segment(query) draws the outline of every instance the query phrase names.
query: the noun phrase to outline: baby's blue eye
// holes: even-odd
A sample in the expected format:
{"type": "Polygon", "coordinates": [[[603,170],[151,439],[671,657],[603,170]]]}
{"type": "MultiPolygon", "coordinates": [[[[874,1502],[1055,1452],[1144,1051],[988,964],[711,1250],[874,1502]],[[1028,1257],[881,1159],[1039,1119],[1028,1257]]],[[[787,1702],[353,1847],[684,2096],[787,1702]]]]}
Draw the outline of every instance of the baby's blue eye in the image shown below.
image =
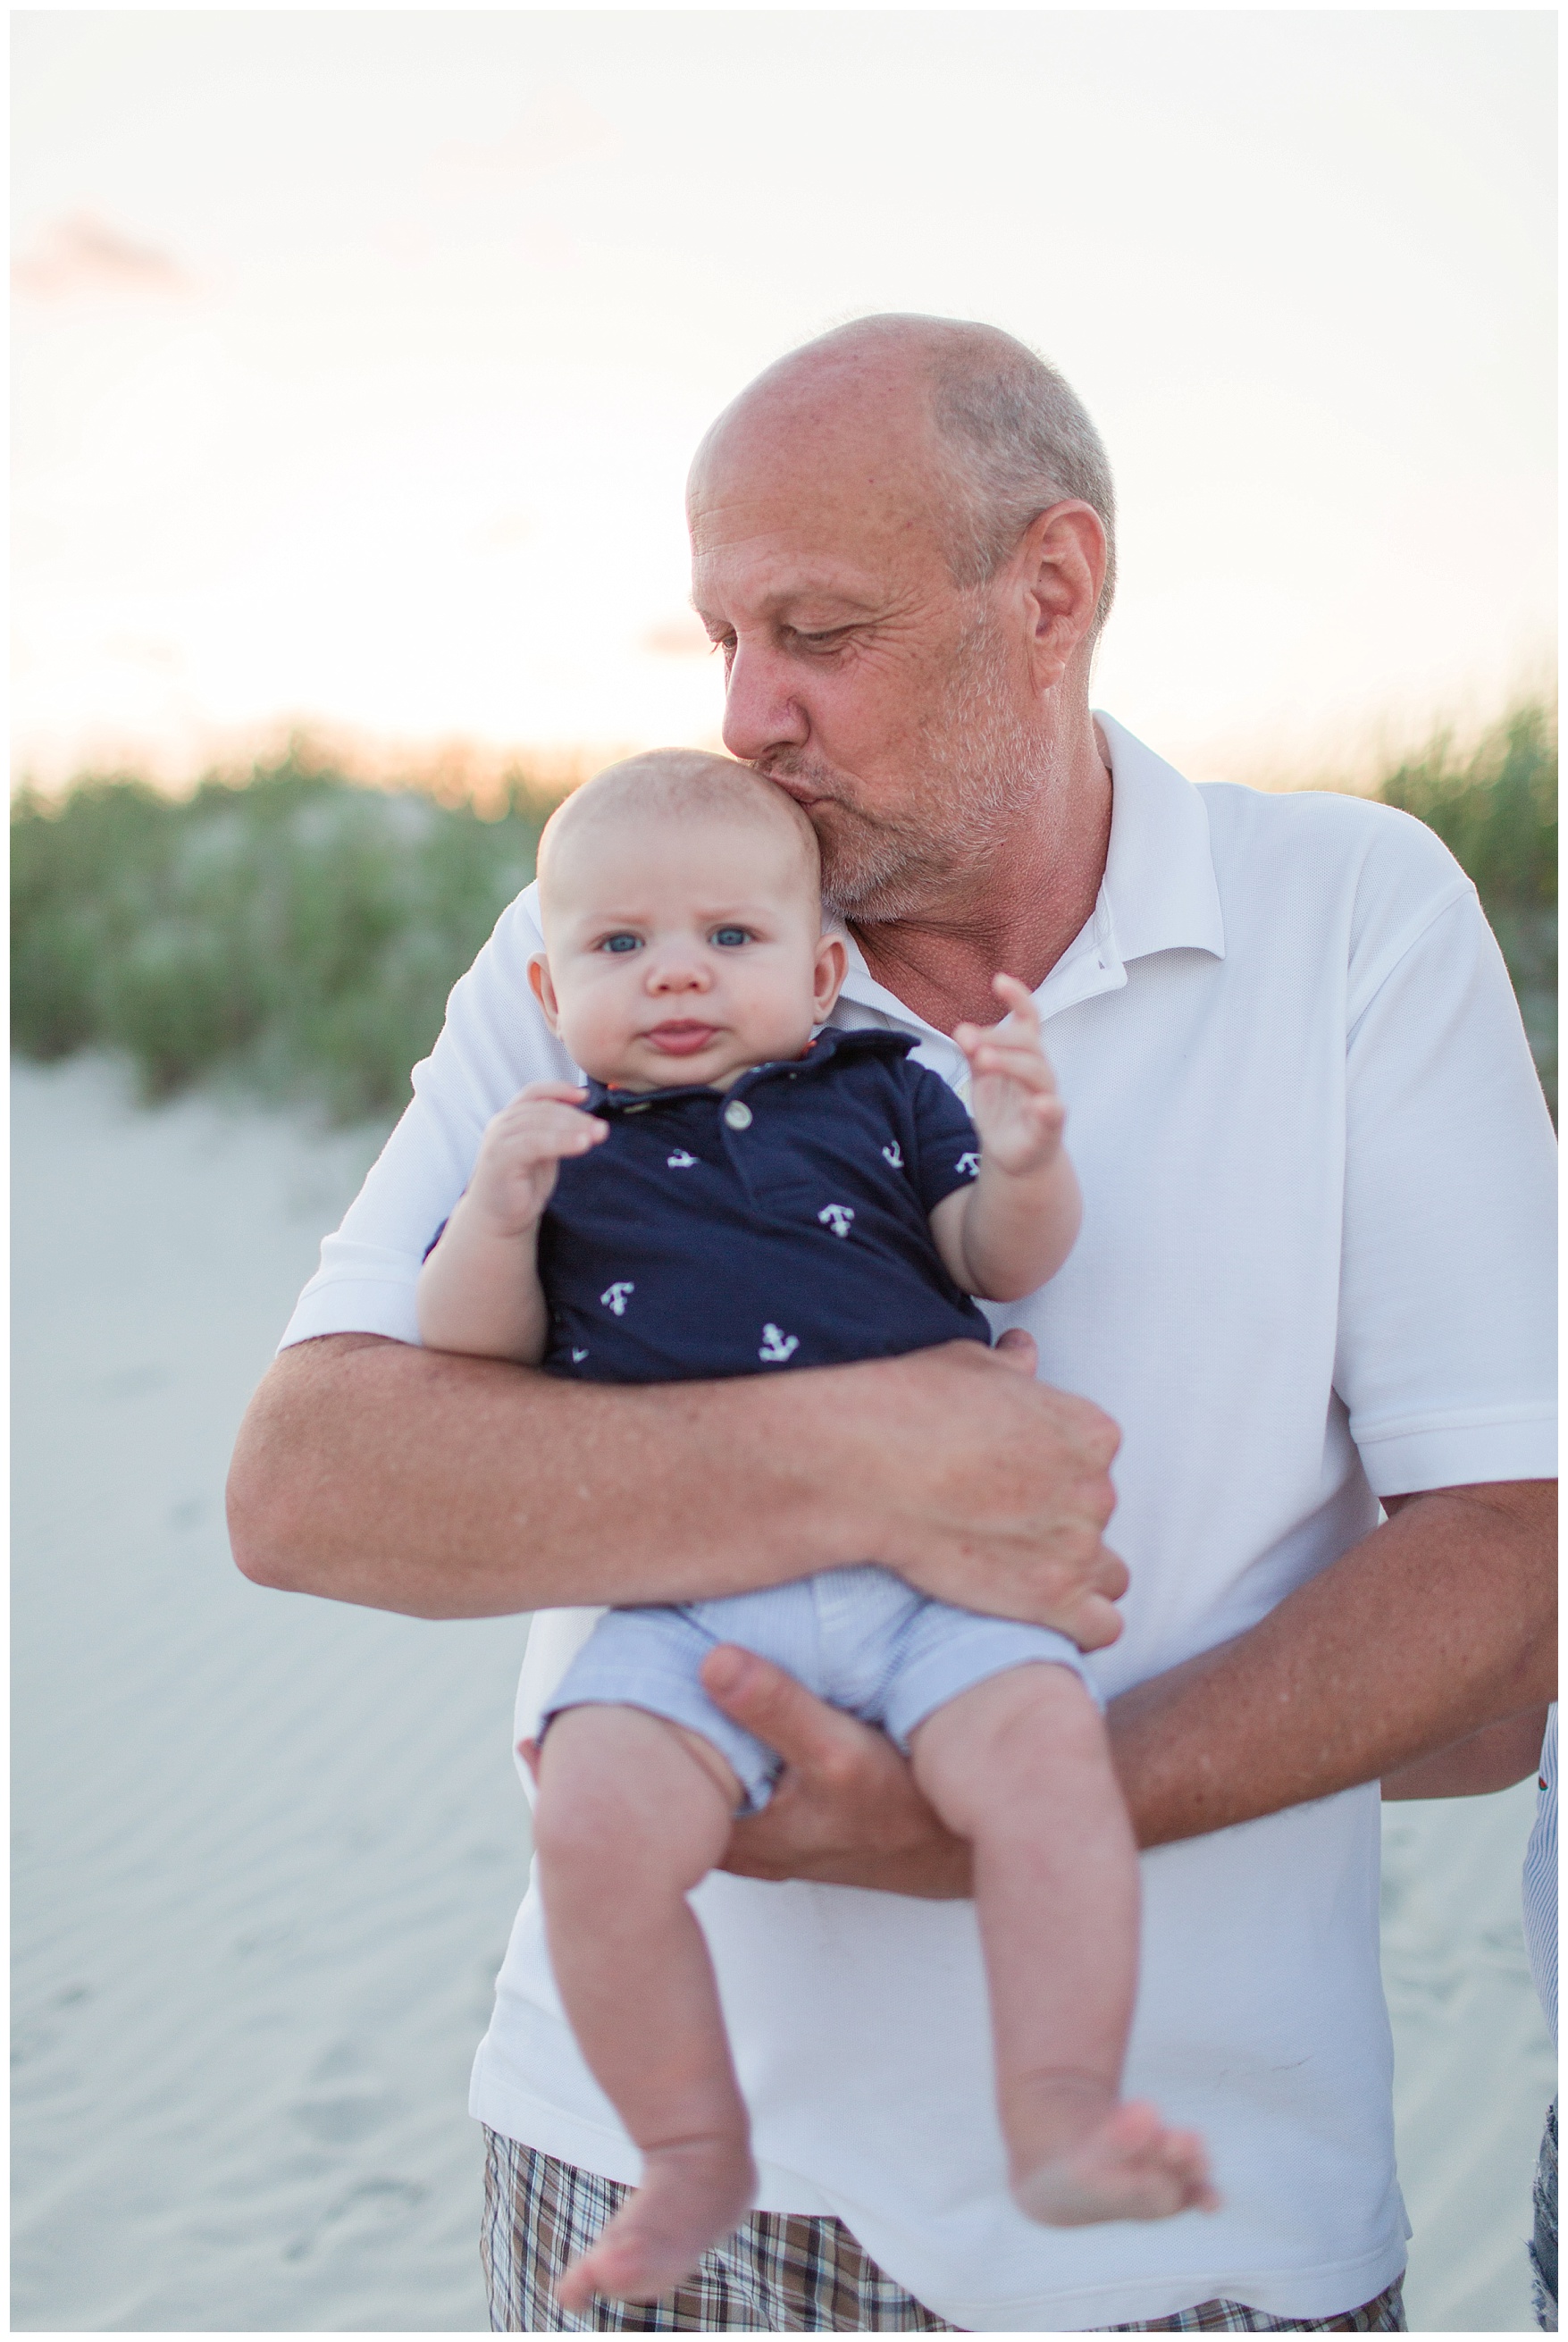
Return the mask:
{"type": "Polygon", "coordinates": [[[748,931],[739,926],[723,926],[713,931],[711,940],[715,946],[727,948],[740,946],[751,940],[748,931]]]}
{"type": "Polygon", "coordinates": [[[603,951],[618,954],[623,954],[639,949],[639,938],[630,933],[620,933],[604,937],[598,947],[603,951]]]}

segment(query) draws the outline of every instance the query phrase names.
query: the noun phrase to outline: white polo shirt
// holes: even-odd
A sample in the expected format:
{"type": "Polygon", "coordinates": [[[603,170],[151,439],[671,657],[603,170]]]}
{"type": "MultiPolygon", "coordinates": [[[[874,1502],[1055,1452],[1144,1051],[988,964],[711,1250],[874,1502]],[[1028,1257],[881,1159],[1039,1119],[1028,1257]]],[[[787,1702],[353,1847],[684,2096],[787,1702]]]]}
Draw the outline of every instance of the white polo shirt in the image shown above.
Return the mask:
{"type": "MultiPolygon", "coordinates": [[[[1468,880],[1431,832],[1399,812],[1343,797],[1194,786],[1104,716],[1115,787],[1108,865],[1093,920],[1038,991],[1086,1206],[1082,1237],[1062,1273],[1030,1300],[988,1313],[1036,1336],[1044,1379],[1097,1400],[1124,1427],[1112,1540],[1132,1570],[1123,1638],[1094,1664],[1107,1696],[1241,1632],[1374,1525],[1381,1494],[1553,1475],[1553,1136],[1503,966],[1468,880]]],[[[1376,2295],[1403,2267],[1407,2227],[1393,2170],[1390,2038],[1378,1971],[1378,1793],[1372,1786],[1145,1856],[1143,1972],[1125,2087],[1207,2136],[1225,2207],[1218,2216],[1054,2232],[1024,2221],[1007,2199],[973,1907],[835,1887],[710,1877],[694,1898],[712,1947],[763,2173],[763,2208],[839,2215],[882,2267],[944,2319],[973,2331],[1070,2330],[1161,2316],[1218,2295],[1284,2317],[1329,2317],[1376,2295]]],[[[285,1341],[356,1329],[416,1341],[414,1285],[424,1249],[466,1181],[485,1123],[527,1079],[572,1071],[541,1023],[524,974],[541,938],[530,888],[453,993],[444,1035],[414,1075],[414,1098],[303,1296],[285,1341]]],[[[532,1889],[516,1921],[473,2077],[472,2110],[497,2130],[622,2181],[638,2177],[638,2156],[577,2054],[554,1992],[532,1889]]],[[[961,1056],[855,961],[836,1018],[915,1032],[922,1059],[958,1084],[961,1056]]],[[[535,1622],[517,1713],[525,1726],[595,1614],[571,1612],[535,1622]]]]}

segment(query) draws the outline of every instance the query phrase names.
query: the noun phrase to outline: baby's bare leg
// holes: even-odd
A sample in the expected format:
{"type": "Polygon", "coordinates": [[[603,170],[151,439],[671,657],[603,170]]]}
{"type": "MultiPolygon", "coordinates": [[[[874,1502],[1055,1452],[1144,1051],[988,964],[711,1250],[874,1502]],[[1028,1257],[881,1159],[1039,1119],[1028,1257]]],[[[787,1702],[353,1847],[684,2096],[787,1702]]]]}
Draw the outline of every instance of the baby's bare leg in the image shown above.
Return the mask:
{"type": "Polygon", "coordinates": [[[556,1716],[541,1750],[535,1841],[550,1955],[563,2002],[585,2060],[644,2154],[643,2184],[589,2252],[569,2269],[555,2288],[564,2308],[584,2309],[592,2293],[653,2301],[691,2273],[702,2253],[744,2218],[755,2187],[746,2114],[735,2080],[707,1946],[685,1897],[721,1857],[740,1789],[724,1757],[695,1735],[639,1709],[588,1705],[556,1716]]]}
{"type": "Polygon", "coordinates": [[[1152,2107],[1120,2102],[1121,2077],[1136,1983],[1139,1888],[1135,1845],[1112,1765],[1105,1729],[1084,1687],[1068,1667],[1039,1662],[986,1680],[932,1714],[913,1736],[914,1772],[946,1824],[974,1845],[975,1899],[990,1987],[1001,2119],[1010,2155],[1014,2197],[1030,2217],[1053,2225],[1164,2217],[1193,2207],[1213,2207],[1204,2150],[1196,2134],[1167,2130],[1152,2107]]]}

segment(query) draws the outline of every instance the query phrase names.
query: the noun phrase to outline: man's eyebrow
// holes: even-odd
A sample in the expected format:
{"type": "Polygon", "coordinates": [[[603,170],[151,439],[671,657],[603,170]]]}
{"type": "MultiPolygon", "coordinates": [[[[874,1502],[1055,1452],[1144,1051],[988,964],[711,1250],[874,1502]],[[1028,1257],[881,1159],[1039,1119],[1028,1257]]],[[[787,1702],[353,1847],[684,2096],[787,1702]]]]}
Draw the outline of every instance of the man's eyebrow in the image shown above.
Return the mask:
{"type": "MultiPolygon", "coordinates": [[[[755,606],[761,615],[776,620],[804,603],[845,612],[844,623],[852,623],[854,618],[874,616],[887,597],[869,587],[861,590],[846,586],[841,582],[832,584],[806,580],[792,582],[759,597],[755,606]]],[[[694,595],[691,603],[697,617],[710,631],[727,623],[724,619],[705,612],[694,595]]]]}

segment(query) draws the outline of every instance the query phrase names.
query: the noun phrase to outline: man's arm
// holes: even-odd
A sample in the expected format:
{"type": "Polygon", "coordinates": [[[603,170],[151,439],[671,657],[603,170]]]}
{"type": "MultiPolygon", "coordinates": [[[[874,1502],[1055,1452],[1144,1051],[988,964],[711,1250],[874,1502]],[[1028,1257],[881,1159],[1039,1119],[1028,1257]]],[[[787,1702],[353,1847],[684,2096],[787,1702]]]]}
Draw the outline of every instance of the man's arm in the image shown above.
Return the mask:
{"type": "MultiPolygon", "coordinates": [[[[1146,1847],[1210,1832],[1389,1775],[1552,1696],[1555,1676],[1555,1482],[1523,1482],[1438,1491],[1384,1500],[1392,1517],[1240,1636],[1124,1694],[1108,1710],[1113,1750],[1141,1845],[1146,1847]]],[[[967,1848],[940,1827],[889,1741],[826,1708],[762,1661],[727,1650],[709,1657],[704,1677],[718,1704],[791,1758],[791,1768],[764,1814],[737,1825],[727,1867],[763,1877],[804,1877],[937,1897],[968,1893],[967,1848]]]]}
{"type": "Polygon", "coordinates": [[[1382,1778],[1382,1795],[1384,1802],[1493,1795],[1535,1774],[1540,1767],[1550,1706],[1540,1706],[1487,1726],[1382,1778]]]}
{"type": "Polygon", "coordinates": [[[1148,1846],[1198,1834],[1375,1780],[1497,1720],[1549,1699],[1555,1683],[1555,1482],[1520,1482],[1387,1497],[1389,1519],[1240,1638],[1131,1692],[1118,1706],[1118,1763],[1126,1765],[1141,1838],[1148,1846]]]}
{"type": "Polygon", "coordinates": [[[935,1597],[1054,1625],[1090,1648],[1114,1639],[1126,1569],[1101,1541],[1114,1500],[1108,1474],[1118,1434],[1099,1408],[1033,1380],[1034,1344],[1016,1335],[991,1353],[971,1341],[869,1364],[704,1384],[588,1388],[497,1360],[437,1353],[373,1336],[340,1334],[285,1349],[263,1382],[243,1424],[229,1479],[229,1531],[240,1569],[263,1585],[432,1618],[503,1615],[547,1606],[685,1600],[773,1585],[872,1554],[935,1597]]]}

